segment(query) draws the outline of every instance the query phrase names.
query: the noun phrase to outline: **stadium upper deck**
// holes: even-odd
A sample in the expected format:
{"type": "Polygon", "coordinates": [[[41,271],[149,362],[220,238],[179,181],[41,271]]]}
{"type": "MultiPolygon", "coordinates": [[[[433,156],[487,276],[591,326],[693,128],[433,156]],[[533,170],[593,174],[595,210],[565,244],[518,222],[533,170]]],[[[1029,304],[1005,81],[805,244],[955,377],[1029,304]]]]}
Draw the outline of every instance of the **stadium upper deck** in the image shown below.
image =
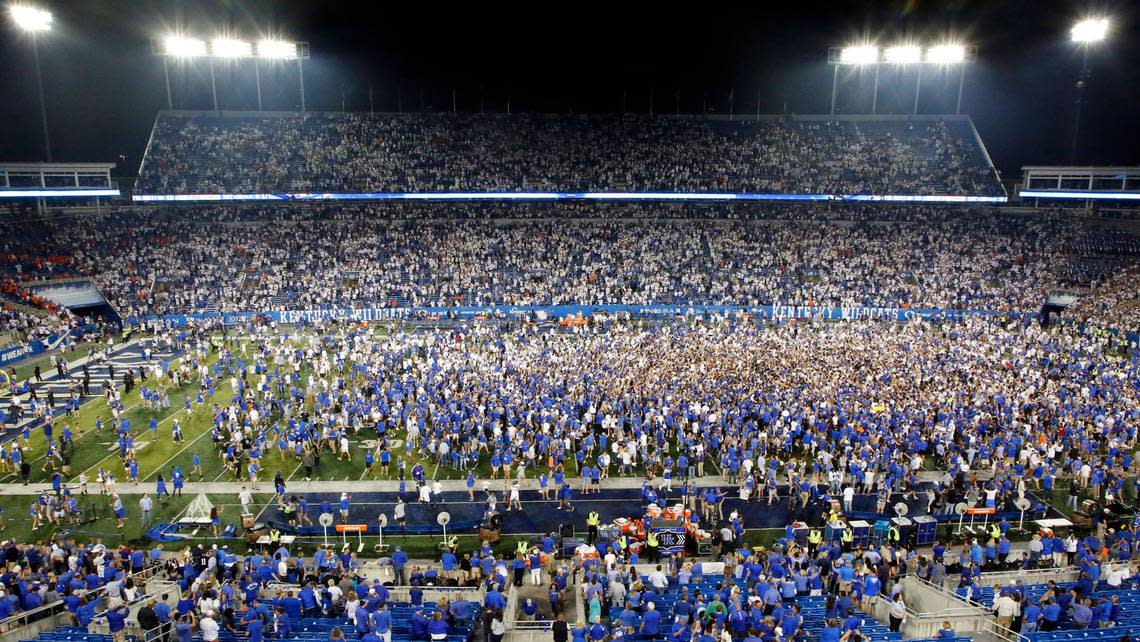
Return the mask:
{"type": "Polygon", "coordinates": [[[789,195],[820,197],[943,197],[947,200],[1004,200],[1005,191],[969,118],[951,116],[771,117],[730,120],[722,117],[623,115],[531,115],[322,113],[316,114],[173,112],[159,115],[140,172],[136,200],[195,200],[227,196],[368,195],[487,192],[510,193],[647,193],[789,195]]]}

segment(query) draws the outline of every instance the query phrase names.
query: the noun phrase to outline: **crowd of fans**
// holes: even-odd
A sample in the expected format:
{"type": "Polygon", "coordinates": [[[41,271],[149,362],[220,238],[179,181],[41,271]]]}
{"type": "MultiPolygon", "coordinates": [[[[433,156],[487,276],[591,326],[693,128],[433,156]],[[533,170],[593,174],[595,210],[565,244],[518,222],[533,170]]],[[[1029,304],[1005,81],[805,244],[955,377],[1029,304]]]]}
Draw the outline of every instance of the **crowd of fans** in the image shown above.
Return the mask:
{"type": "Polygon", "coordinates": [[[595,191],[859,194],[938,194],[1001,195],[1005,194],[968,121],[917,119],[875,120],[719,119],[639,115],[613,116],[327,113],[302,115],[161,115],[157,121],[136,188],[139,194],[294,193],[327,192],[595,191]]]}
{"type": "Polygon", "coordinates": [[[1071,307],[1071,311],[1075,318],[1106,328],[1131,333],[1140,332],[1140,269],[1133,265],[1108,277],[1093,289],[1090,296],[1079,298],[1071,307]]]}
{"type": "MultiPolygon", "coordinates": [[[[185,366],[176,376],[202,387],[191,413],[213,402],[215,389],[228,382],[236,392],[231,404],[213,407],[212,445],[238,479],[256,480],[270,471],[304,467],[306,477],[320,478],[320,456],[353,459],[349,439],[374,438],[362,461],[366,472],[427,487],[423,460],[463,471],[488,461],[495,479],[517,480],[568,506],[575,477],[595,484],[606,477],[645,473],[681,488],[699,476],[721,474],[733,494],[759,501],[790,485],[805,508],[825,494],[849,502],[848,491],[879,495],[881,507],[921,493],[929,513],[946,512],[965,497],[1003,509],[1030,492],[1052,493],[1058,478],[1072,479],[1074,488],[1095,498],[1121,498],[1138,465],[1132,456],[1140,410],[1136,360],[1120,360],[1115,341],[1081,325],[1044,328],[1028,320],[976,319],[940,324],[865,321],[760,325],[744,318],[653,326],[616,321],[577,331],[482,326],[380,336],[351,327],[319,327],[302,334],[279,332],[267,325],[251,328],[258,348],[225,354],[213,368],[185,366]],[[916,474],[927,467],[947,471],[934,485],[919,485],[916,474]],[[980,468],[993,473],[981,481],[967,474],[980,468]]],[[[129,426],[114,426],[131,479],[159,474],[159,496],[167,479],[184,480],[190,470],[140,470],[133,456],[129,426]]],[[[207,345],[196,337],[185,351],[200,356],[207,345]]]]}
{"type": "MultiPolygon", "coordinates": [[[[273,213],[261,208],[123,211],[77,220],[36,222],[34,235],[37,243],[50,243],[57,259],[49,269],[29,259],[26,251],[10,253],[5,277],[10,288],[19,288],[19,279],[51,278],[53,274],[89,276],[121,316],[236,311],[304,310],[337,307],[594,304],[678,304],[859,306],[1036,311],[1052,288],[1085,289],[1132,263],[1138,250],[1132,237],[1107,236],[1064,214],[1021,216],[966,209],[899,208],[861,219],[866,210],[833,210],[834,221],[796,220],[800,208],[741,209],[746,220],[646,219],[657,206],[629,205],[623,208],[603,208],[601,219],[547,217],[536,219],[497,218],[513,210],[475,208],[477,215],[495,219],[401,219],[404,206],[323,208],[273,213]]],[[[9,245],[18,247],[23,229],[14,227],[9,245]]],[[[571,205],[571,214],[587,211],[571,205]]]]}

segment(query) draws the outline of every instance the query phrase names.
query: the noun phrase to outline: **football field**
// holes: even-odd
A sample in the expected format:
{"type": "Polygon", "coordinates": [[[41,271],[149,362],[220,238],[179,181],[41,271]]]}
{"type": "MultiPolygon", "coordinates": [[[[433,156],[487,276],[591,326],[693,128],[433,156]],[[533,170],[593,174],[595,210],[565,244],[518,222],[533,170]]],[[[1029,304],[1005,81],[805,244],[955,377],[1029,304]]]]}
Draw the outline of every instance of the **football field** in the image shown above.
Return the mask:
{"type": "MultiPolygon", "coordinates": [[[[213,405],[226,406],[234,400],[229,377],[238,373],[231,362],[221,367],[213,397],[196,380],[165,388],[171,404],[165,408],[150,408],[141,402],[140,386],[155,385],[153,380],[138,381],[135,389],[122,397],[139,462],[139,483],[154,485],[160,474],[169,484],[175,467],[180,468],[188,482],[203,481],[210,482],[239,481],[224,464],[221,451],[209,438],[213,421],[213,405]],[[182,442],[174,442],[172,432],[175,419],[181,424],[182,442]],[[201,464],[196,472],[193,461],[196,454],[201,464]],[[189,412],[183,403],[188,396],[191,402],[189,412]],[[158,424],[155,432],[150,429],[152,418],[158,424]],[[201,392],[205,403],[196,403],[201,392]]],[[[112,473],[120,487],[129,482],[124,460],[119,451],[109,404],[101,397],[94,397],[83,404],[76,416],[57,416],[54,431],[55,440],[69,425],[75,441],[70,473],[63,475],[66,483],[75,486],[84,474],[90,487],[97,487],[96,480],[100,470],[112,473]],[[96,430],[97,420],[102,420],[102,430],[96,430]]],[[[351,439],[351,459],[342,460],[326,449],[322,451],[319,468],[314,471],[313,481],[396,480],[396,458],[406,459],[408,474],[416,463],[423,464],[429,479],[463,479],[467,473],[437,463],[434,459],[413,449],[407,451],[404,430],[388,433],[393,453],[393,462],[386,477],[377,462],[369,476],[364,463],[364,452],[375,447],[375,432],[368,428],[351,439]]],[[[299,456],[277,450],[273,425],[285,425],[283,416],[271,416],[259,426],[268,441],[261,462],[262,473],[258,482],[263,490],[271,490],[273,477],[280,472],[286,480],[299,480],[304,474],[299,456]]],[[[17,434],[12,436],[21,444],[23,457],[31,463],[30,482],[35,483],[50,482],[54,471],[62,469],[58,460],[46,459],[47,446],[42,426],[36,424],[26,442],[17,434]]],[[[229,349],[247,364],[251,364],[256,346],[248,340],[229,343],[229,349]]],[[[0,471],[0,484],[21,482],[17,469],[0,471]]],[[[215,349],[204,360],[212,371],[223,353],[215,349]]],[[[475,471],[480,478],[489,476],[489,463],[483,460],[475,471]]],[[[314,399],[306,398],[304,408],[313,411],[314,399]]],[[[300,374],[304,383],[310,372],[303,365],[300,374]]],[[[67,386],[57,381],[39,386],[67,386]]],[[[187,356],[172,359],[172,368],[187,356]]]]}

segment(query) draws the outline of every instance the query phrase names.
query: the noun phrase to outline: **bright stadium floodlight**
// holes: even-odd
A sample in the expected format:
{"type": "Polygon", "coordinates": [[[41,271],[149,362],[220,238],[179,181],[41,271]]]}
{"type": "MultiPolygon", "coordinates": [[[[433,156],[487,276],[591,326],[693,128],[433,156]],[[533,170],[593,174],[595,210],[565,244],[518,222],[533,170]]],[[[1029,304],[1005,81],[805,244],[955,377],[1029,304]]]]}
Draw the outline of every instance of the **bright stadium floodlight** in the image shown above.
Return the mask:
{"type": "Polygon", "coordinates": [[[258,41],[256,49],[257,57],[265,59],[286,60],[296,59],[298,57],[296,44],[292,42],[268,39],[258,41]]]}
{"type": "Polygon", "coordinates": [[[910,64],[922,62],[922,53],[921,48],[915,45],[897,45],[885,49],[884,54],[884,58],[886,62],[894,64],[910,64]]]}
{"type": "Polygon", "coordinates": [[[879,48],[873,45],[858,45],[841,48],[839,62],[843,64],[861,65],[876,64],[879,60],[879,48]]]}
{"type": "Polygon", "coordinates": [[[1090,18],[1079,22],[1072,27],[1071,32],[1071,41],[1081,44],[1090,44],[1102,41],[1106,39],[1109,26],[1109,21],[1104,18],[1090,18]]]}
{"type": "Polygon", "coordinates": [[[207,56],[207,47],[205,41],[195,38],[180,36],[169,36],[163,40],[163,53],[169,56],[183,58],[190,58],[207,56]]]}
{"type": "Polygon", "coordinates": [[[211,43],[211,53],[214,57],[225,58],[244,58],[253,56],[253,48],[250,42],[235,39],[225,38],[216,38],[211,43]]]}
{"type": "Polygon", "coordinates": [[[926,51],[926,62],[933,64],[950,65],[964,63],[967,58],[967,51],[965,46],[958,44],[944,44],[931,47],[926,51]]]}
{"type": "Polygon", "coordinates": [[[9,5],[9,14],[14,23],[21,29],[27,32],[32,33],[50,31],[52,27],[53,17],[50,12],[26,5],[9,5]]]}
{"type": "Polygon", "coordinates": [[[1109,20],[1105,18],[1088,18],[1075,24],[1071,30],[1071,40],[1082,49],[1082,62],[1080,75],[1076,84],[1077,96],[1075,117],[1073,131],[1073,136],[1070,148],[1070,164],[1075,164],[1078,150],[1082,112],[1086,89],[1090,79],[1090,70],[1089,55],[1091,47],[1108,39],[1109,20]]]}

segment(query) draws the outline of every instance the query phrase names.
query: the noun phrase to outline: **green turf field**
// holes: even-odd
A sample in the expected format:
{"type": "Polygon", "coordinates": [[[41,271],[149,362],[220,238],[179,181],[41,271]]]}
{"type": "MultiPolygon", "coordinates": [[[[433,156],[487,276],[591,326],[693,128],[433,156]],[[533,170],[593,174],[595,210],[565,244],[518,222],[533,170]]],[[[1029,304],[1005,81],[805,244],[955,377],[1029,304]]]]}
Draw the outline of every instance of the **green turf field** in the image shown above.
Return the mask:
{"type": "MultiPolygon", "coordinates": [[[[236,481],[232,472],[225,469],[219,452],[212,444],[209,435],[212,422],[211,402],[224,406],[234,398],[226,372],[218,382],[214,397],[199,408],[195,403],[190,414],[184,410],[183,401],[188,396],[194,401],[201,387],[191,382],[169,392],[170,408],[152,411],[140,405],[139,388],[122,397],[138,452],[140,482],[152,484],[160,473],[169,481],[174,467],[180,466],[189,481],[236,481]],[[184,440],[180,443],[172,442],[171,429],[175,417],[181,422],[184,440]],[[194,473],[192,460],[196,453],[201,460],[201,474],[194,473]],[[152,438],[149,425],[152,418],[158,421],[157,438],[152,438]]],[[[121,485],[127,480],[127,472],[118,453],[108,404],[101,398],[86,403],[75,418],[61,417],[56,421],[56,436],[68,425],[76,436],[70,475],[65,475],[66,481],[76,483],[83,472],[93,484],[100,469],[112,472],[121,485]],[[96,419],[103,419],[102,432],[94,430],[96,419]]],[[[339,461],[333,452],[322,452],[320,469],[312,479],[331,481],[396,478],[395,458],[405,456],[408,472],[417,462],[423,464],[429,477],[441,479],[464,479],[467,473],[438,465],[428,456],[416,452],[406,453],[402,445],[393,449],[393,464],[386,478],[377,464],[369,477],[363,464],[365,447],[372,441],[367,433],[354,440],[351,460],[339,461]]],[[[301,480],[304,474],[299,459],[289,453],[283,456],[271,442],[262,459],[261,483],[269,483],[279,470],[287,480],[301,480]]],[[[50,481],[54,463],[43,460],[46,446],[42,431],[36,428],[23,454],[32,464],[30,479],[32,483],[50,481]]],[[[479,478],[489,478],[490,463],[484,458],[474,470],[479,478]]],[[[12,472],[0,472],[0,483],[19,482],[18,475],[12,472]]],[[[403,444],[407,434],[401,430],[388,435],[403,444]]],[[[211,368],[221,355],[214,351],[206,360],[211,368]]],[[[306,410],[313,410],[313,399],[306,399],[306,410]]],[[[376,328],[378,334],[386,333],[386,328],[376,328]]],[[[308,371],[302,367],[301,377],[307,377],[308,371]]],[[[269,429],[268,421],[262,428],[269,429]]]]}

